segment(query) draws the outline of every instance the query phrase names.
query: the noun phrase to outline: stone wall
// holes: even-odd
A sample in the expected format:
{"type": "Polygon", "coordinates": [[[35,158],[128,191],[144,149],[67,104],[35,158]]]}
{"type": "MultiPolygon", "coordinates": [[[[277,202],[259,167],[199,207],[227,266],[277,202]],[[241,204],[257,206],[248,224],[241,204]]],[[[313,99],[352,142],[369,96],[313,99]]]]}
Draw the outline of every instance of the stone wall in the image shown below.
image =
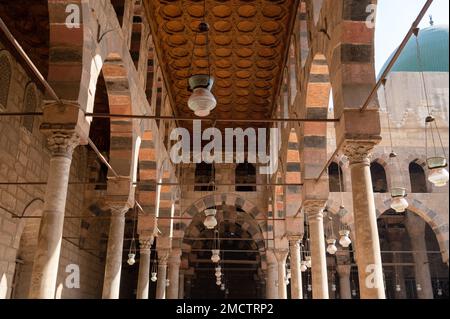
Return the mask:
{"type": "MultiPolygon", "coordinates": [[[[27,298],[34,252],[37,243],[40,210],[45,191],[45,185],[0,185],[0,298],[27,298]]],[[[66,298],[95,298],[101,295],[101,282],[103,278],[104,263],[100,251],[82,250],[77,247],[80,235],[81,223],[80,218],[69,218],[81,215],[86,204],[84,200],[84,185],[70,185],[66,208],[66,218],[64,230],[58,278],[58,287],[57,297],[66,298]],[[64,283],[69,274],[67,266],[72,264],[78,265],[80,272],[80,289],[69,289],[64,283]]],[[[1,117],[0,122],[0,182],[46,182],[48,173],[50,156],[45,146],[46,142],[39,130],[39,117],[35,117],[32,132],[23,127],[23,117],[1,117]]],[[[0,52],[9,58],[12,68],[12,73],[7,104],[0,107],[0,112],[24,112],[24,92],[31,80],[24,70],[4,48],[0,42],[0,52]]],[[[80,147],[74,152],[70,181],[79,182],[87,179],[87,148],[80,147]]],[[[97,239],[89,239],[89,235],[85,247],[89,249],[98,249],[102,243],[97,239]]],[[[38,105],[42,104],[42,92],[37,91],[38,105]]],[[[96,237],[99,232],[90,230],[96,237]]],[[[41,111],[40,105],[36,111],[41,111]]]]}

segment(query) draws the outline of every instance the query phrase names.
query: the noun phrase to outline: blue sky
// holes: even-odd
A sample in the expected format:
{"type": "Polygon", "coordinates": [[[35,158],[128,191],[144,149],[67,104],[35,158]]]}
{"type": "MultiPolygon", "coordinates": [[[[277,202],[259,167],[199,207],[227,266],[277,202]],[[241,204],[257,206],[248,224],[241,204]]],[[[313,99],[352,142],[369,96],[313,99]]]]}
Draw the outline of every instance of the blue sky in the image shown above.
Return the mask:
{"type": "MultiPolygon", "coordinates": [[[[376,53],[375,60],[377,73],[394,50],[398,47],[401,42],[426,1],[424,0],[378,0],[377,18],[376,27],[376,40],[375,47],[376,53]]],[[[436,24],[449,24],[449,0],[435,0],[424,18],[420,26],[423,28],[429,26],[429,15],[431,14],[436,24]]]]}

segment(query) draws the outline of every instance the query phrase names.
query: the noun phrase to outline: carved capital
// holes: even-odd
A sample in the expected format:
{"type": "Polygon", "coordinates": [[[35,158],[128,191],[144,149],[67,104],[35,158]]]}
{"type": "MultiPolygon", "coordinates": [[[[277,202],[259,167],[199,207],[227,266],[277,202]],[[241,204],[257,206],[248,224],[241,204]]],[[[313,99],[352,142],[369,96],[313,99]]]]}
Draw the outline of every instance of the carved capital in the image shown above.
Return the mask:
{"type": "Polygon", "coordinates": [[[167,266],[167,262],[170,254],[170,251],[167,249],[159,249],[158,252],[158,264],[161,266],[167,266]]]}
{"type": "Polygon", "coordinates": [[[57,131],[53,131],[49,133],[47,138],[48,146],[49,150],[50,150],[53,157],[66,157],[71,159],[73,154],[74,149],[80,144],[80,138],[78,134],[74,131],[70,130],[59,130],[57,131]]]}
{"type": "Polygon", "coordinates": [[[292,248],[299,249],[300,247],[300,243],[303,237],[304,236],[292,236],[292,235],[288,237],[289,242],[289,246],[292,248]]]}
{"type": "Polygon", "coordinates": [[[153,237],[144,237],[139,239],[140,251],[141,255],[143,253],[150,253],[150,250],[153,243],[154,239],[153,237]]]}
{"type": "Polygon", "coordinates": [[[322,200],[309,200],[304,202],[303,207],[304,213],[308,216],[308,220],[310,221],[319,220],[323,220],[323,209],[324,211],[326,205],[326,201],[322,200]]]}
{"type": "Polygon", "coordinates": [[[277,249],[274,251],[276,259],[280,263],[285,263],[289,252],[288,250],[281,249],[277,249]]]}
{"type": "Polygon", "coordinates": [[[111,213],[111,217],[124,217],[127,212],[129,211],[129,207],[122,203],[110,203],[108,206],[110,207],[111,213]]]}
{"type": "Polygon", "coordinates": [[[363,163],[364,164],[370,165],[370,157],[371,153],[374,148],[379,142],[375,140],[373,141],[347,141],[344,143],[343,150],[344,155],[348,157],[350,165],[363,163]]]}

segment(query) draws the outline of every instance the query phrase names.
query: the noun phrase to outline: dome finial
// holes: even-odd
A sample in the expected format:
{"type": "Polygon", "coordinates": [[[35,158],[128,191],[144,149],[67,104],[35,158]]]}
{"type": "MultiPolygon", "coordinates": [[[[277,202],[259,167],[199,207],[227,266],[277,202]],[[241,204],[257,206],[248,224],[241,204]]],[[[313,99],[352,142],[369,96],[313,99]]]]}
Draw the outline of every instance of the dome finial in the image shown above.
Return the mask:
{"type": "Polygon", "coordinates": [[[434,26],[434,22],[433,17],[432,15],[429,15],[430,21],[429,19],[430,26],[434,26]]]}

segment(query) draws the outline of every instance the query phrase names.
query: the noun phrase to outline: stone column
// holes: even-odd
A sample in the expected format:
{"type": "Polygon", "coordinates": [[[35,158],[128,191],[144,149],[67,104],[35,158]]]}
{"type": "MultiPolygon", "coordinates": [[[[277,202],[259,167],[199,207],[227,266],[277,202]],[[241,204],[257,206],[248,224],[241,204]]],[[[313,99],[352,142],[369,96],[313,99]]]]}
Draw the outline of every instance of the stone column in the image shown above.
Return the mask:
{"type": "Polygon", "coordinates": [[[343,264],[341,265],[337,265],[336,269],[339,279],[339,287],[340,299],[352,299],[351,290],[351,283],[350,279],[351,271],[351,265],[343,264]]]}
{"type": "Polygon", "coordinates": [[[266,298],[269,299],[277,299],[278,297],[278,289],[276,285],[277,279],[278,273],[277,275],[278,264],[275,256],[273,250],[267,250],[267,267],[266,288],[266,298]]]}
{"type": "Polygon", "coordinates": [[[182,270],[180,271],[179,280],[179,290],[178,299],[182,300],[185,299],[184,295],[185,283],[185,279],[184,270],[182,270]]]}
{"type": "Polygon", "coordinates": [[[169,255],[169,250],[165,249],[162,249],[158,250],[158,276],[156,292],[156,299],[166,299],[166,290],[167,268],[167,263],[169,255]]]}
{"type": "Polygon", "coordinates": [[[72,131],[59,131],[57,132],[52,132],[48,138],[48,144],[51,154],[49,172],[44,200],[44,207],[41,220],[38,240],[34,258],[29,297],[36,299],[51,299],[55,298],[55,293],[59,262],[64,221],[68,184],[73,151],[80,141],[79,135],[72,131]]]}
{"type": "Polygon", "coordinates": [[[409,235],[412,249],[415,266],[415,276],[416,284],[420,284],[421,288],[421,291],[417,291],[418,299],[433,299],[434,297],[431,277],[425,237],[425,221],[414,213],[408,212],[404,223],[409,235]]]}
{"type": "Polygon", "coordinates": [[[403,251],[403,244],[404,234],[405,230],[402,228],[398,228],[390,227],[388,231],[387,235],[389,239],[389,244],[390,248],[393,253],[392,257],[392,261],[394,265],[394,275],[396,275],[395,281],[395,285],[399,284],[401,289],[400,291],[395,291],[395,299],[406,299],[406,289],[404,277],[403,266],[401,266],[403,259],[403,253],[395,253],[403,251]]]}
{"type": "Polygon", "coordinates": [[[139,272],[138,277],[137,295],[136,296],[137,299],[148,299],[149,295],[149,276],[151,264],[151,247],[153,243],[153,238],[148,238],[144,237],[139,239],[140,247],[139,272]]]}
{"type": "Polygon", "coordinates": [[[286,260],[288,255],[288,251],[286,250],[277,250],[279,249],[275,250],[275,254],[278,264],[278,299],[287,299],[287,294],[286,275],[286,260]]]}
{"type": "Polygon", "coordinates": [[[327,269],[325,239],[323,221],[323,211],[325,203],[322,201],[309,201],[304,204],[305,213],[308,217],[310,234],[311,263],[312,283],[312,290],[313,299],[327,299],[329,298],[327,269]]]}
{"type": "Polygon", "coordinates": [[[356,234],[355,239],[357,250],[357,260],[361,299],[385,299],[385,293],[383,280],[382,263],[378,233],[377,220],[376,211],[371,179],[369,153],[378,142],[374,141],[361,142],[355,141],[348,141],[344,146],[344,153],[349,159],[349,163],[351,172],[353,203],[354,226],[356,234]]]}
{"type": "Polygon", "coordinates": [[[302,276],[300,268],[301,254],[300,247],[300,243],[301,237],[289,237],[289,242],[291,261],[291,299],[303,299],[302,282],[302,276]]]}
{"type": "Polygon", "coordinates": [[[123,256],[123,245],[125,221],[125,215],[129,210],[128,206],[117,204],[115,205],[111,205],[111,216],[109,233],[106,259],[105,264],[105,271],[102,298],[105,299],[119,299],[122,262],[123,256]]]}
{"type": "Polygon", "coordinates": [[[180,274],[181,254],[181,249],[173,249],[170,254],[168,261],[169,269],[169,285],[167,289],[167,299],[178,299],[179,295],[179,278],[180,274]]]}

